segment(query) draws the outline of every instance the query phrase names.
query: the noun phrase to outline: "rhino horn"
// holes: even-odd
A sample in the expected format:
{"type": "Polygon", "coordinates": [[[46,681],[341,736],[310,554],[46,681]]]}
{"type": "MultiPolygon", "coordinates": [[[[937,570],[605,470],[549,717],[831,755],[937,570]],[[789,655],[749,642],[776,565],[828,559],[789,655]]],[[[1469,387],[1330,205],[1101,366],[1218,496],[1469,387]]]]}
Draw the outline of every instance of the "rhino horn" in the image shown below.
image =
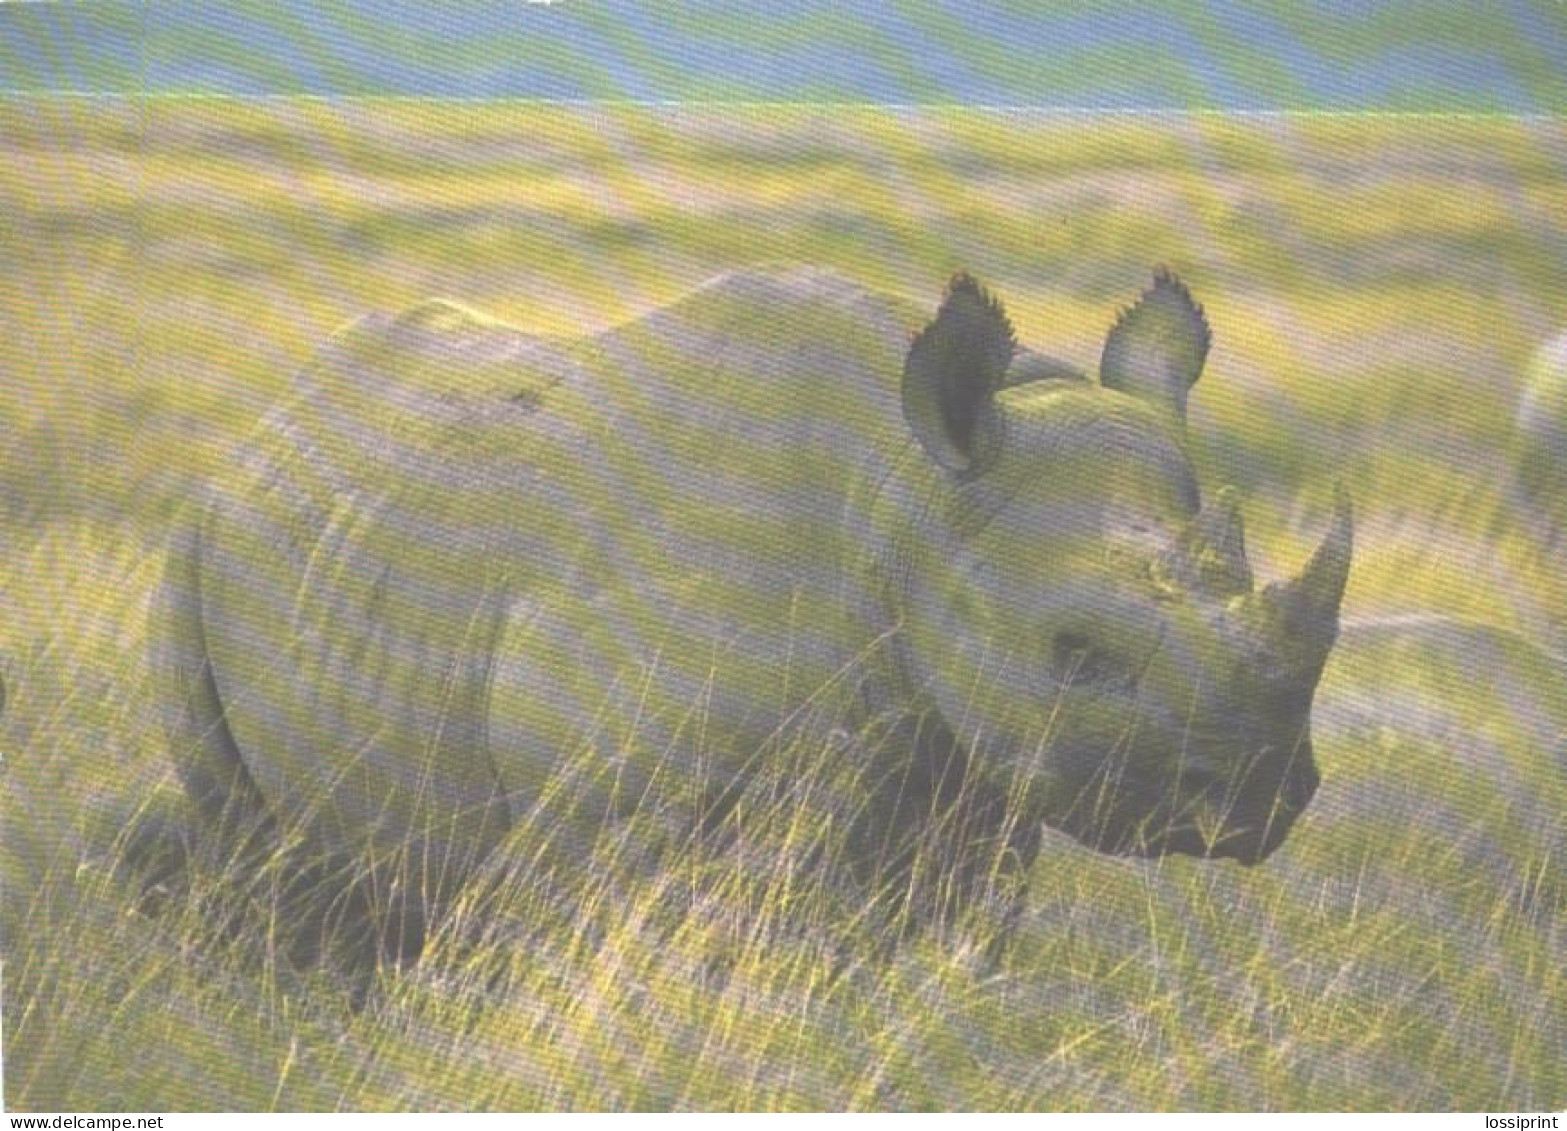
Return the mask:
{"type": "Polygon", "coordinates": [[[1243,522],[1239,506],[1239,493],[1233,486],[1226,486],[1203,508],[1196,522],[1188,549],[1195,571],[1211,588],[1237,594],[1251,592],[1253,585],[1253,576],[1246,553],[1243,522]]]}
{"type": "Polygon", "coordinates": [[[1333,514],[1330,529],[1297,578],[1268,586],[1261,595],[1264,602],[1279,618],[1288,637],[1314,647],[1313,664],[1319,666],[1337,635],[1338,615],[1350,568],[1353,546],[1353,524],[1350,498],[1342,483],[1336,483],[1333,514]]]}

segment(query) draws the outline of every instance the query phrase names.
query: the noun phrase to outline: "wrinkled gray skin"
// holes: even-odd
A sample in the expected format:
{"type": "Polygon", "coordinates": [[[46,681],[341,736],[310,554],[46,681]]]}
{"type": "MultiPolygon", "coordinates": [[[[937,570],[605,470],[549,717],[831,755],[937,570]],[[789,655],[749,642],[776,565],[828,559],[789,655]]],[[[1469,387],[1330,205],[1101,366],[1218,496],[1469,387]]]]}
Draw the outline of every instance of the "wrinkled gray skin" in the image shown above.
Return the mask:
{"type": "Polygon", "coordinates": [[[1348,504],[1341,491],[1327,537],[1298,578],[1255,589],[1232,490],[1203,505],[1184,441],[1185,401],[1208,353],[1209,329],[1184,287],[1164,272],[1108,335],[1098,382],[1016,345],[1000,305],[965,275],[954,279],[935,317],[910,341],[920,312],[822,271],[778,270],[730,274],[649,317],[581,342],[536,341],[447,303],[361,320],[329,341],[175,540],[152,629],[173,754],[193,799],[214,820],[265,812],[300,828],[333,853],[401,854],[397,901],[417,924],[520,823],[538,830],[540,866],[577,856],[605,824],[638,810],[680,829],[715,819],[790,728],[815,720],[877,736],[843,750],[866,761],[866,797],[852,806],[867,875],[897,883],[899,853],[934,826],[955,830],[954,868],[1027,868],[1043,822],[1105,852],[1202,855],[1258,863],[1278,847],[1318,786],[1308,727],[1313,693],[1332,644],[1352,547],[1348,504]]]}

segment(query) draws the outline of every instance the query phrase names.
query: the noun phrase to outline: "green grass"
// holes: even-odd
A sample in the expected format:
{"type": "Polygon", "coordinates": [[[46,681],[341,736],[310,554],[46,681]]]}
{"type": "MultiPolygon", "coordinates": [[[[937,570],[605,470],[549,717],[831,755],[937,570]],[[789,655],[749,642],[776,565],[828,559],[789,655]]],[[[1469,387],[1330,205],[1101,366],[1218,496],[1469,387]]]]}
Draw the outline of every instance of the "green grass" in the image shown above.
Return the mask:
{"type": "Polygon", "coordinates": [[[880,919],[856,915],[810,861],[835,854],[833,757],[803,745],[786,752],[801,790],[757,798],[736,843],[687,845],[639,869],[636,831],[605,845],[563,916],[528,869],[526,832],[456,909],[418,967],[384,971],[359,1012],[337,980],[286,960],[285,856],[251,874],[198,840],[182,879],[151,907],[126,872],[186,827],[144,670],[145,612],[167,523],[328,331],[361,312],[445,293],[542,331],[591,331],[665,302],[717,271],[768,258],[827,264],[927,305],[959,266],[997,288],[1027,343],[1091,365],[1108,321],[1159,261],[1179,269],[1208,308],[1217,343],[1191,410],[1204,481],[1240,484],[1259,573],[1293,567],[1323,530],[1330,478],[1344,476],[1357,500],[1358,544],[1347,615],[1441,610],[1542,637],[1562,631],[1567,590],[1506,485],[1510,416],[1527,355],[1563,317],[1567,134],[1559,123],[1453,119],[1147,119],[764,109],[689,112],[389,103],[57,102],[0,102],[0,358],[1,656],[10,702],[1,723],[5,1101],[11,1109],[682,1107],[1542,1109],[1567,1104],[1566,767],[1485,687],[1439,687],[1452,727],[1334,732],[1318,745],[1325,786],[1283,850],[1261,868],[1107,859],[1052,835],[1032,876],[1028,914],[1003,958],[986,957],[995,925],[982,914],[889,949],[880,919]]]}

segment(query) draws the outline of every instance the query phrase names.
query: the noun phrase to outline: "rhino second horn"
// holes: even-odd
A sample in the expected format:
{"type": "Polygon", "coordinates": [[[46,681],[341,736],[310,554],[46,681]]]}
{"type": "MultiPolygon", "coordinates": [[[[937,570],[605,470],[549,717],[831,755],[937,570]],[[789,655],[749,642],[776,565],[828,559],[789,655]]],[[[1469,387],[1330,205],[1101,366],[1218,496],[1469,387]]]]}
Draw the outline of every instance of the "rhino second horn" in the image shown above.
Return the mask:
{"type": "Polygon", "coordinates": [[[1263,593],[1264,599],[1278,611],[1291,635],[1299,634],[1321,643],[1324,653],[1336,636],[1339,610],[1349,574],[1353,548],[1353,522],[1350,498],[1342,483],[1335,483],[1334,506],[1330,529],[1297,578],[1269,586],[1263,593]]]}

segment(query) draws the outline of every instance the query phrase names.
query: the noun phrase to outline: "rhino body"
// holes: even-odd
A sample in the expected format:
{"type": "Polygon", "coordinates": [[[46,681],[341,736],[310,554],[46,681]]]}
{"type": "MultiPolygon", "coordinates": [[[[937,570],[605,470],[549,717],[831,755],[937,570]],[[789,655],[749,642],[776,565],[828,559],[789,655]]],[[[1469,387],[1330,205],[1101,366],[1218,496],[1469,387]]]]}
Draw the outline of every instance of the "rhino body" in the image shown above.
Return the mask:
{"type": "Polygon", "coordinates": [[[687,829],[718,815],[778,743],[811,721],[882,736],[844,755],[874,760],[854,818],[882,845],[976,797],[961,837],[1026,868],[1045,822],[1103,851],[1264,858],[1279,844],[1316,786],[1308,729],[1312,693],[1333,640],[1350,551],[1348,505],[1341,497],[1330,535],[1299,578],[1254,591],[1232,492],[1204,506],[1184,445],[1184,402],[1207,354],[1208,328],[1182,285],[1164,274],[1109,335],[1099,382],[1016,345],[1001,306],[968,277],[955,278],[934,320],[910,343],[920,310],[822,271],[732,273],[645,319],[579,342],[535,339],[446,302],[360,320],[326,344],[176,536],[153,618],[173,757],[193,799],[215,821],[247,810],[281,817],[333,852],[398,852],[416,868],[403,893],[417,918],[461,882],[521,821],[535,822],[556,856],[570,856],[620,816],[652,810],[687,829]]]}

